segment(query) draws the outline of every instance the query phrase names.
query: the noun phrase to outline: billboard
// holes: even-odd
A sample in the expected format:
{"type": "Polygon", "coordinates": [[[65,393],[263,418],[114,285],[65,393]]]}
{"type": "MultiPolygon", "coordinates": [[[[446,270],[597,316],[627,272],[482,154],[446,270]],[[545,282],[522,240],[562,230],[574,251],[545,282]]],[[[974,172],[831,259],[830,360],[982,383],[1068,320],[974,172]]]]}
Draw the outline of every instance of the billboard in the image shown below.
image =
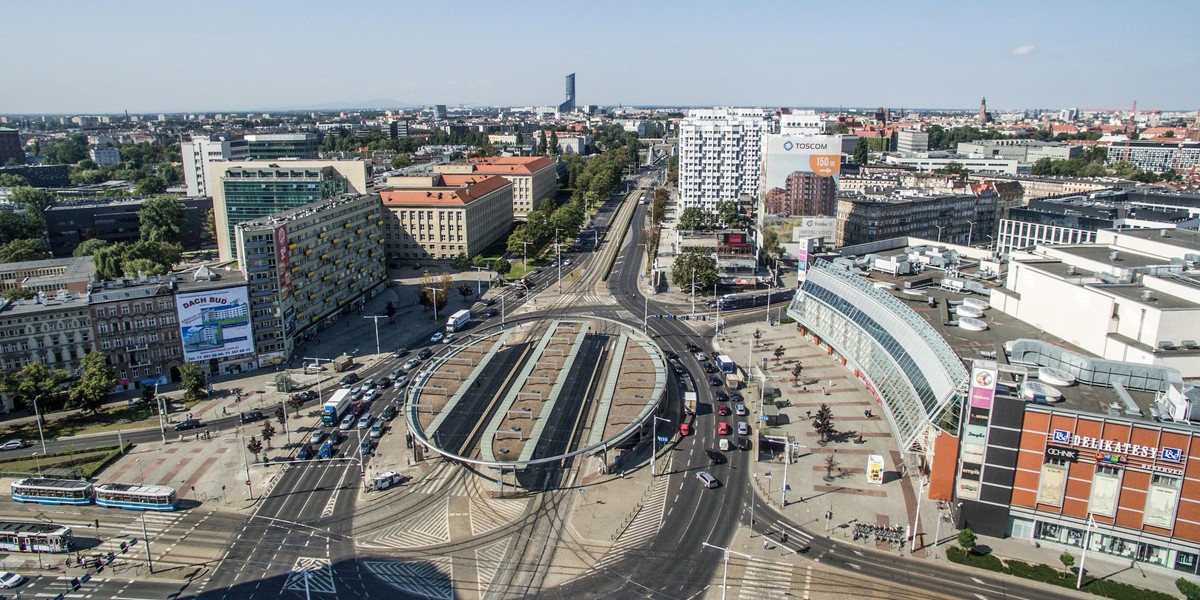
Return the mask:
{"type": "Polygon", "coordinates": [[[975,367],[973,370],[970,389],[970,403],[972,407],[990,409],[995,395],[996,381],[998,374],[998,370],[994,368],[985,368],[975,367]]]}
{"type": "Polygon", "coordinates": [[[194,362],[252,353],[255,348],[250,321],[247,288],[245,286],[177,294],[176,299],[185,361],[194,362]]]}
{"type": "Polygon", "coordinates": [[[836,239],[837,221],[836,217],[805,217],[799,220],[799,225],[792,226],[792,241],[800,241],[809,238],[814,238],[821,237],[831,242],[836,239]]]}
{"type": "Polygon", "coordinates": [[[764,159],[763,187],[764,209],[766,214],[836,216],[837,181],[841,164],[841,137],[836,135],[797,135],[776,134],[766,136],[764,159]]]}
{"type": "Polygon", "coordinates": [[[872,484],[882,485],[884,476],[884,459],[882,455],[869,455],[867,469],[867,483],[872,484]]]}

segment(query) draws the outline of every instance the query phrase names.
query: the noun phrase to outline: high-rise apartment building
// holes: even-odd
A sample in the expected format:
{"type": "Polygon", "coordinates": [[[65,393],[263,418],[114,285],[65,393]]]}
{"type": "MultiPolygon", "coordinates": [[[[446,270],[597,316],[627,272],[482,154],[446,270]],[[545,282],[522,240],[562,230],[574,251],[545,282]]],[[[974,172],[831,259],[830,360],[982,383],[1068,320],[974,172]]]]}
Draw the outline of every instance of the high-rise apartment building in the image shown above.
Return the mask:
{"type": "Polygon", "coordinates": [[[679,126],[679,195],[683,208],[695,207],[714,212],[718,202],[738,199],[743,193],[758,197],[761,191],[761,164],[763,135],[771,132],[772,125],[767,111],[763,109],[716,108],[690,110],[679,126]]]}
{"type": "Polygon", "coordinates": [[[570,113],[576,111],[575,78],[575,74],[571,73],[565,77],[565,101],[558,106],[558,113],[570,113]]]}
{"type": "Polygon", "coordinates": [[[1171,141],[1149,140],[1129,140],[1110,143],[1107,152],[1106,165],[1111,167],[1117,162],[1122,161],[1129,162],[1141,169],[1156,172],[1164,172],[1178,170],[1190,170],[1200,164],[1200,142],[1179,140],[1171,141]]]}
{"type": "Polygon", "coordinates": [[[249,157],[248,143],[243,139],[226,136],[195,137],[191,142],[181,142],[181,152],[185,182],[188,196],[204,196],[213,195],[208,180],[208,170],[210,163],[217,161],[226,161],[243,160],[249,157]]]}
{"type": "Polygon", "coordinates": [[[367,164],[362,161],[265,161],[214,162],[210,166],[208,177],[211,184],[219,255],[222,260],[236,259],[236,245],[233,226],[239,223],[261,219],[277,213],[348,193],[362,194],[367,192],[367,164]]]}
{"type": "Polygon", "coordinates": [[[17,129],[5,127],[0,127],[0,167],[11,162],[17,165],[25,165],[26,157],[21,142],[19,131],[17,129]]]}
{"type": "Polygon", "coordinates": [[[473,174],[436,174],[424,177],[394,177],[388,179],[389,189],[381,190],[380,195],[385,213],[388,256],[399,259],[451,260],[460,255],[474,256],[508,231],[513,219],[514,186],[502,177],[473,174]]]}
{"type": "Polygon", "coordinates": [[[318,159],[319,139],[315,133],[304,133],[246,134],[244,138],[248,146],[248,158],[260,160],[281,159],[318,159]]]}

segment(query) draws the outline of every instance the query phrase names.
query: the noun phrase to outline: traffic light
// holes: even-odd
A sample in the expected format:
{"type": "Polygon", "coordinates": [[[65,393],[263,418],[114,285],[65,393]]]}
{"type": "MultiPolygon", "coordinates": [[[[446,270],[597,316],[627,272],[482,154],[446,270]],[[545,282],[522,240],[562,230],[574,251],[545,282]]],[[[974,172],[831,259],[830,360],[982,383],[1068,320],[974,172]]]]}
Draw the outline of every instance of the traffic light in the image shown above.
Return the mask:
{"type": "Polygon", "coordinates": [[[120,550],[122,554],[126,553],[128,549],[128,543],[123,541],[120,544],[120,550]]]}
{"type": "Polygon", "coordinates": [[[94,522],[94,527],[98,530],[100,526],[98,519],[97,518],[94,522]]]}
{"type": "Polygon", "coordinates": [[[80,578],[76,577],[71,580],[72,592],[80,589],[81,585],[80,578]]]}

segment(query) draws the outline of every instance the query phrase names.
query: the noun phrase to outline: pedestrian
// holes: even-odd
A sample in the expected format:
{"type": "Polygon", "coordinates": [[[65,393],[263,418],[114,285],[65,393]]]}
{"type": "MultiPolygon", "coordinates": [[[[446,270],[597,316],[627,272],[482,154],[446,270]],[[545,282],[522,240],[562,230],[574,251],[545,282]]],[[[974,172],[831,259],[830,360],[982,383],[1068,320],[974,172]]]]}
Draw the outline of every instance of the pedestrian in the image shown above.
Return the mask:
{"type": "Polygon", "coordinates": [[[206,429],[204,433],[204,437],[207,439],[211,439],[210,430],[206,429]]]}
{"type": "Polygon", "coordinates": [[[765,540],[763,542],[763,549],[765,550],[769,548],[769,542],[765,540]]]}

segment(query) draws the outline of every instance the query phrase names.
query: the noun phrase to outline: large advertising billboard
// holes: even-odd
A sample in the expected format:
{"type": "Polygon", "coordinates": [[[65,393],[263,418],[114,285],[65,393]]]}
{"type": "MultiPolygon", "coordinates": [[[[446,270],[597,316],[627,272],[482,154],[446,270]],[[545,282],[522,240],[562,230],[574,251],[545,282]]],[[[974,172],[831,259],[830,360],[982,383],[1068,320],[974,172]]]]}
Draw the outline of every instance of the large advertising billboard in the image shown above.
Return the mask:
{"type": "Polygon", "coordinates": [[[837,181],[841,162],[841,137],[836,135],[797,135],[775,134],[766,136],[764,159],[763,187],[764,209],[766,214],[797,216],[836,216],[837,181]]]}
{"type": "Polygon", "coordinates": [[[244,286],[196,292],[177,294],[176,299],[185,359],[188,363],[252,353],[254,348],[250,319],[247,290],[244,286]]]}

